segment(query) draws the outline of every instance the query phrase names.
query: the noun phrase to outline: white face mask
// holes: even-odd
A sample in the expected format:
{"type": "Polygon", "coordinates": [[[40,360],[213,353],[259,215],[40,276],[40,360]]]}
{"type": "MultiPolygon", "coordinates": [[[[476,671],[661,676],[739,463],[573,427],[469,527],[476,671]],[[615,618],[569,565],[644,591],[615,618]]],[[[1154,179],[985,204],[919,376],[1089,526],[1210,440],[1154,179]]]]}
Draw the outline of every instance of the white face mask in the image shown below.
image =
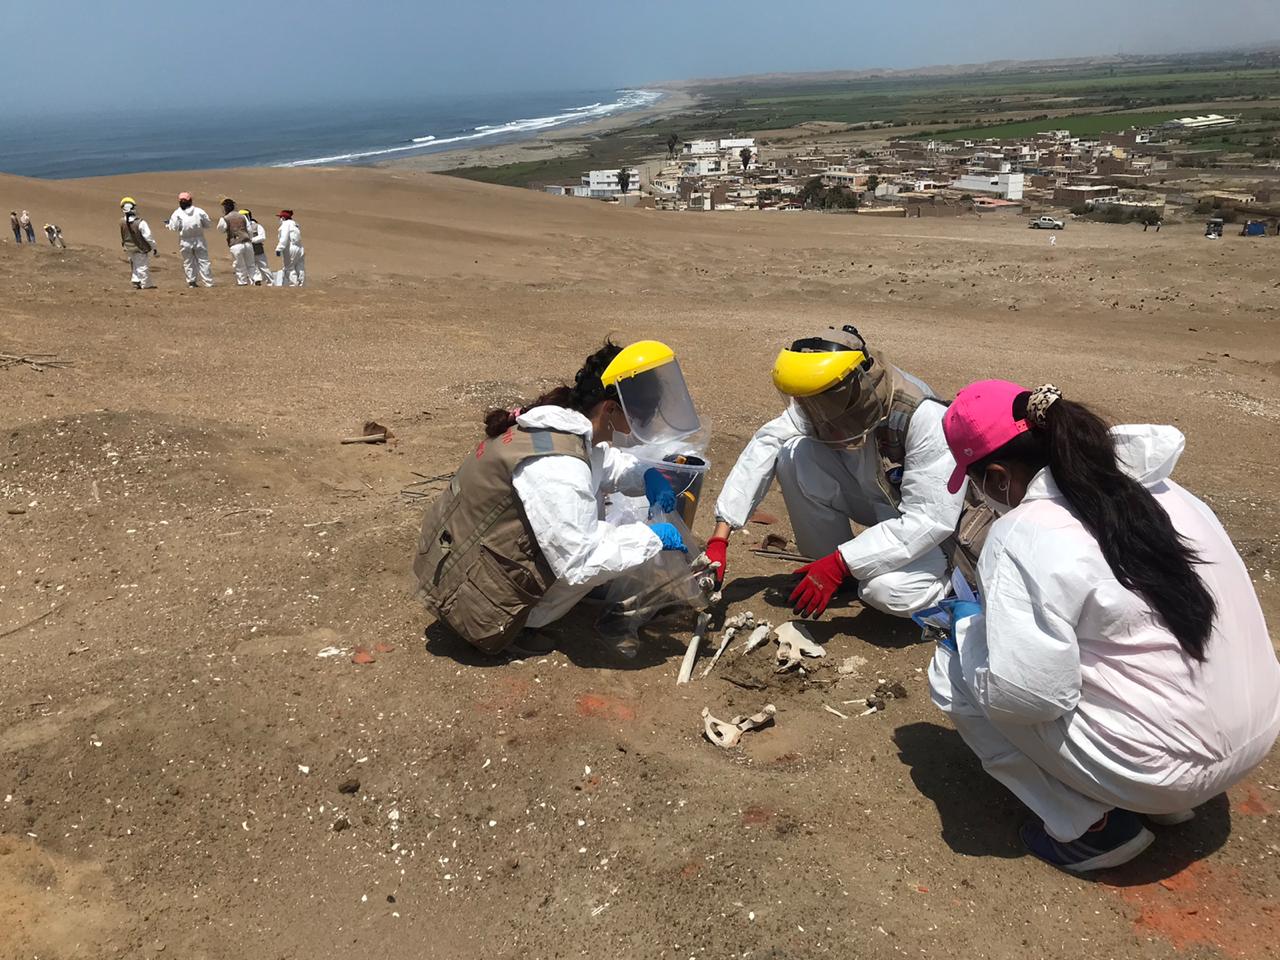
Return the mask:
{"type": "MultiPolygon", "coordinates": [[[[985,474],[982,481],[978,487],[978,493],[986,505],[998,516],[1003,516],[1013,509],[1013,505],[998,500],[985,491],[985,474]]],[[[1008,494],[1008,489],[1007,485],[1001,492],[1008,494]]]]}

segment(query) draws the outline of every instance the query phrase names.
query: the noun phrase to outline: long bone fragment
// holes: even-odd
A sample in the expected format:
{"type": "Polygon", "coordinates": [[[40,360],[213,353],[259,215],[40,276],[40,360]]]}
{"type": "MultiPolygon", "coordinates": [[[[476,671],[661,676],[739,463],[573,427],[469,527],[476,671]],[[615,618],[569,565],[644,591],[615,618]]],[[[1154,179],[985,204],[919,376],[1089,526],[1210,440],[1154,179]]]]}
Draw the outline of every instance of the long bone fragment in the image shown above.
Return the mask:
{"type": "Polygon", "coordinates": [[[677,680],[677,684],[687,684],[691,677],[698,651],[705,638],[706,633],[711,621],[711,613],[704,612],[699,614],[694,632],[690,640],[684,655],[677,680]]]}

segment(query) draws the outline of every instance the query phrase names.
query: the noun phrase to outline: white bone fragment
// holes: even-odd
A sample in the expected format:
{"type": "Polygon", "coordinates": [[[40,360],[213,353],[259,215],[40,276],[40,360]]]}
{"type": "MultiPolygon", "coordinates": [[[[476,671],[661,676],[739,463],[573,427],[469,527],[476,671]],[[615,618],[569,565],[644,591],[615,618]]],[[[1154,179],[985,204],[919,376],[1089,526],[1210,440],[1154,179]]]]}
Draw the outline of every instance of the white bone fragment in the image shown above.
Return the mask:
{"type": "Polygon", "coordinates": [[[824,703],[823,705],[824,710],[842,719],[849,719],[848,715],[824,703]]]}
{"type": "Polygon", "coordinates": [[[778,665],[776,672],[784,672],[796,668],[805,656],[817,658],[825,657],[825,649],[813,641],[806,628],[794,622],[785,622],[776,629],[779,645],[776,657],[778,665]]]}
{"type": "Polygon", "coordinates": [[[749,653],[768,642],[770,636],[773,631],[772,625],[767,621],[755,627],[742,649],[742,654],[749,653]]]}
{"type": "Polygon", "coordinates": [[[699,614],[694,632],[690,640],[684,655],[677,680],[677,684],[687,684],[690,680],[699,648],[705,638],[705,634],[711,622],[711,617],[709,613],[704,612],[699,614]]]}
{"type": "Polygon", "coordinates": [[[757,713],[750,716],[736,716],[727,722],[719,720],[711,715],[708,708],[703,708],[701,713],[705,736],[714,744],[724,749],[728,749],[737,745],[743,733],[770,725],[774,722],[776,707],[772,704],[767,704],[757,713]]]}
{"type": "Polygon", "coordinates": [[[718,648],[710,661],[702,673],[700,678],[705,679],[714,667],[729,644],[736,631],[733,626],[726,628],[723,632],[722,640],[718,648]]]}

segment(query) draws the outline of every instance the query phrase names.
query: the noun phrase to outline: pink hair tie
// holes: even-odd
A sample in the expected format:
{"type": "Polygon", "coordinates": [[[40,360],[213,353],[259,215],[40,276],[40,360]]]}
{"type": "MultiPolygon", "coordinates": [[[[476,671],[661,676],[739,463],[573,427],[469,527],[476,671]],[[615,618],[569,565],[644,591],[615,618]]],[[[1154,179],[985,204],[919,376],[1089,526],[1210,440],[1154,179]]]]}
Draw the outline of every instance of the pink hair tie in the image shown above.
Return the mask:
{"type": "Polygon", "coordinates": [[[514,418],[519,416],[523,412],[522,408],[518,407],[514,407],[509,410],[509,414],[514,418]]]}

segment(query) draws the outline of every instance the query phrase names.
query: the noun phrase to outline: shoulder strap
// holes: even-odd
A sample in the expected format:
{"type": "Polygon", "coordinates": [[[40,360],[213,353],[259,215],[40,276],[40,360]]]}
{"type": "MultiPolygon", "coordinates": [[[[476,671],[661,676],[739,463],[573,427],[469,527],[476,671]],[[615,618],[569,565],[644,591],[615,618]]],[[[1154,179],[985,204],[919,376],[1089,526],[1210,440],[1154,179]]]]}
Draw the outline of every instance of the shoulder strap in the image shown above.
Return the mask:
{"type": "Polygon", "coordinates": [[[926,402],[941,402],[923,382],[891,365],[888,372],[892,379],[892,397],[886,417],[876,429],[875,435],[886,485],[885,489],[895,508],[899,506],[908,432],[911,420],[917,410],[926,402]]]}

